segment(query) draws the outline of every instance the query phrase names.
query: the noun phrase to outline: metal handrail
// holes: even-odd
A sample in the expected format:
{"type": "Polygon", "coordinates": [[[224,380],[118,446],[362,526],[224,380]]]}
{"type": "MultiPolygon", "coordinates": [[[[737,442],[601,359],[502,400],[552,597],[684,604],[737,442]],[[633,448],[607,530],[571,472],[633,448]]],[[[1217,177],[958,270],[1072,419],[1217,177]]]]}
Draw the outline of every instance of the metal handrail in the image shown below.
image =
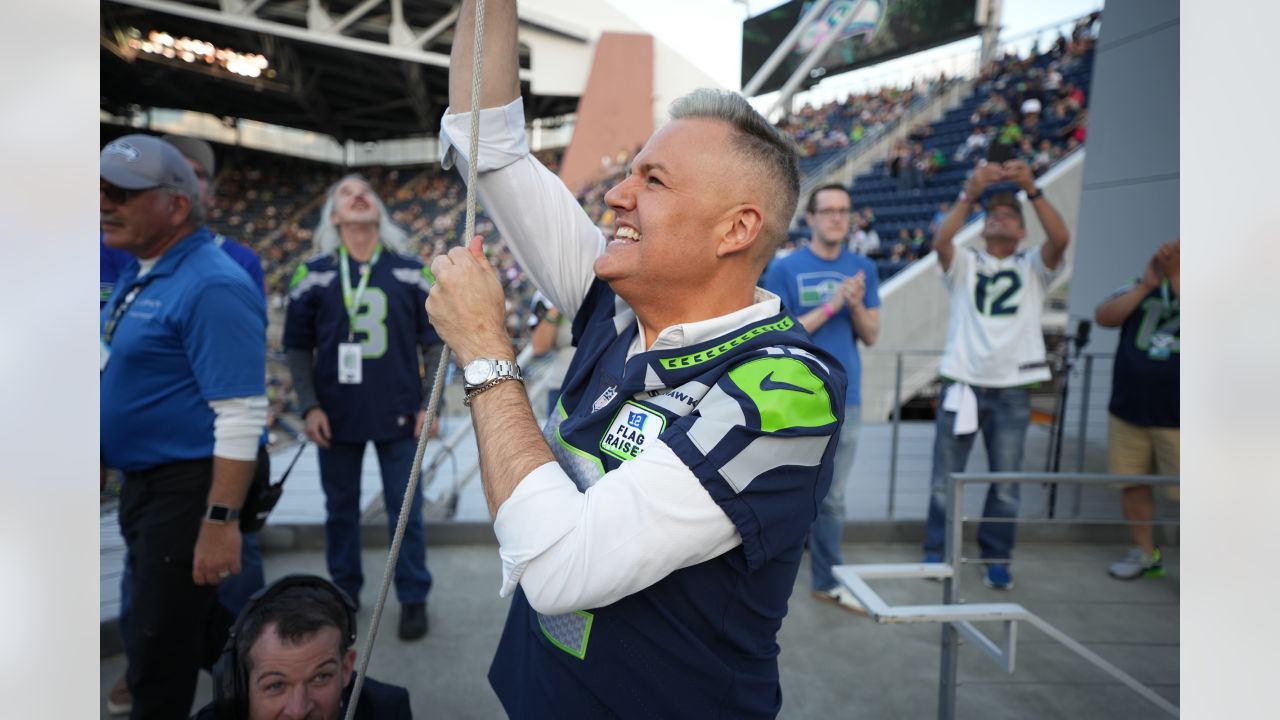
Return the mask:
{"type": "Polygon", "coordinates": [[[966,484],[978,482],[1023,484],[1052,482],[1085,485],[1107,485],[1141,483],[1156,486],[1174,486],[1180,483],[1179,477],[1078,473],[953,473],[948,476],[946,527],[943,563],[909,563],[837,566],[832,569],[835,577],[852,592],[873,619],[882,624],[939,623],[943,625],[938,703],[938,717],[942,720],[953,720],[955,716],[958,666],[958,641],[961,634],[1010,674],[1015,668],[1018,622],[1028,623],[1114,678],[1173,717],[1179,717],[1179,708],[1156,692],[1021,605],[1013,603],[959,603],[962,532],[964,518],[961,514],[962,489],[966,484]],[[867,584],[866,580],[887,578],[936,578],[944,581],[944,599],[941,605],[890,606],[867,584]],[[974,622],[998,622],[1002,623],[1003,637],[998,643],[974,626],[974,622]]]}

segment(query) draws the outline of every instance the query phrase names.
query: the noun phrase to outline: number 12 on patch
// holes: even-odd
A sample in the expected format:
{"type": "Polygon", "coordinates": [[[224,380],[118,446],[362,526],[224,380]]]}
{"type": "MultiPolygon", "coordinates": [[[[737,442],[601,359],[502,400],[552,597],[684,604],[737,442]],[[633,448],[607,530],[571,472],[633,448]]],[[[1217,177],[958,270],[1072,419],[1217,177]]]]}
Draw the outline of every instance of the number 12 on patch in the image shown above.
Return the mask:
{"type": "Polygon", "coordinates": [[[628,400],[622,406],[614,417],[600,443],[601,450],[623,461],[634,459],[664,431],[666,420],[662,415],[628,400]]]}

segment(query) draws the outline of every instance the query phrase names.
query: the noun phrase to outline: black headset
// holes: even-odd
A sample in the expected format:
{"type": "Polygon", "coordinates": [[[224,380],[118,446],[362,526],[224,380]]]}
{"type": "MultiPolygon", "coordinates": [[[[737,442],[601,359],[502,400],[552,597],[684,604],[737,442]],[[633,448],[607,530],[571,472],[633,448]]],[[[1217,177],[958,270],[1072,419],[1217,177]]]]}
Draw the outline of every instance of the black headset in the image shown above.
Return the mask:
{"type": "Polygon", "coordinates": [[[347,647],[353,646],[356,640],[356,605],[346,593],[330,581],[316,575],[292,574],[282,578],[256,592],[251,596],[231,627],[226,645],[212,668],[214,717],[218,720],[243,720],[248,717],[248,679],[237,652],[237,641],[247,619],[258,606],[287,589],[302,587],[320,588],[331,593],[344,609],[346,618],[346,627],[339,630],[346,632],[345,643],[347,647]]]}

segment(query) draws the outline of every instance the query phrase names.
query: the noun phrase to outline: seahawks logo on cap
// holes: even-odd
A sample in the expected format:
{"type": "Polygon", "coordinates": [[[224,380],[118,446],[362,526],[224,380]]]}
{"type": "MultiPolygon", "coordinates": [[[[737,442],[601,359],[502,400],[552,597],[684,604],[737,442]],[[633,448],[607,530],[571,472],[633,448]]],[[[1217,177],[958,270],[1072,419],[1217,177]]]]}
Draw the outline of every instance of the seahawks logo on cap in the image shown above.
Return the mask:
{"type": "Polygon", "coordinates": [[[105,153],[109,155],[113,154],[121,156],[127,162],[137,162],[140,157],[140,151],[127,142],[121,141],[115,141],[106,148],[105,153]]]}

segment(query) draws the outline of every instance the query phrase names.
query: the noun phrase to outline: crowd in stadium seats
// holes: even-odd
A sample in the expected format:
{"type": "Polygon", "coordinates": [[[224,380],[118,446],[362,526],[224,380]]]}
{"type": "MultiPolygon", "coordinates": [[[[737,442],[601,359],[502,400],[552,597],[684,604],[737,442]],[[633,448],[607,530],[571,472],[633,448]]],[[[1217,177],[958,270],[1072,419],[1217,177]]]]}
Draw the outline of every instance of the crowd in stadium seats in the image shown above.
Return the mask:
{"type": "MultiPolygon", "coordinates": [[[[917,123],[870,172],[856,178],[852,188],[856,206],[851,247],[877,260],[883,278],[928,253],[934,224],[974,163],[986,157],[992,144],[1005,143],[1039,175],[1084,142],[1087,134],[1087,94],[1099,15],[1082,18],[1069,37],[1063,34],[1047,51],[1023,57],[1007,54],[982,69],[971,95],[935,123],[917,123]]],[[[268,292],[275,306],[282,307],[288,282],[297,265],[312,253],[312,236],[325,190],[345,172],[325,163],[236,148],[217,180],[218,206],[210,209],[210,225],[253,248],[263,261],[268,292]]],[[[884,88],[818,106],[808,105],[778,121],[778,127],[795,139],[801,151],[802,176],[864,140],[870,143],[902,120],[913,105],[922,104],[956,80],[941,77],[906,88],[884,88]]],[[[438,166],[399,168],[360,168],[386,202],[393,221],[406,229],[425,262],[460,242],[465,187],[455,172],[442,173],[438,166]]],[[[490,221],[480,213],[476,230],[493,239],[487,246],[509,292],[509,327],[517,339],[527,332],[524,321],[533,289],[490,221]]],[[[608,230],[614,221],[603,195],[622,177],[630,153],[624,152],[603,165],[601,175],[581,189],[577,199],[597,225],[608,230]]],[[[559,171],[559,154],[538,154],[553,172],[559,171]]],[[[804,226],[792,230],[791,248],[808,237],[804,226]]]]}
{"type": "Polygon", "coordinates": [[[232,158],[225,158],[216,183],[218,204],[209,210],[209,220],[212,227],[254,249],[262,258],[268,291],[281,290],[288,277],[285,266],[293,264],[299,256],[305,256],[310,246],[309,230],[302,233],[293,218],[340,176],[340,170],[328,164],[237,148],[232,158]]]}
{"type": "Polygon", "coordinates": [[[844,101],[832,101],[822,106],[804,105],[798,112],[786,115],[776,125],[795,140],[800,152],[800,168],[802,176],[813,174],[829,161],[846,153],[861,142],[872,142],[899,122],[914,108],[920,106],[956,81],[941,73],[937,78],[905,88],[887,87],[857,95],[850,94],[844,101]]]}
{"type": "Polygon", "coordinates": [[[832,101],[818,108],[806,103],[797,113],[785,115],[777,125],[795,140],[802,157],[808,157],[825,151],[843,149],[869,135],[875,136],[881,129],[899,120],[914,99],[930,94],[927,90],[920,93],[914,87],[906,89],[888,88],[859,95],[850,95],[843,101],[832,101]]]}
{"type": "MultiPolygon", "coordinates": [[[[856,203],[864,209],[855,213],[851,248],[876,259],[882,280],[929,252],[929,241],[937,221],[974,165],[988,157],[998,145],[1003,157],[1023,159],[1038,177],[1086,141],[1088,116],[1088,88],[1093,66],[1093,51],[1100,14],[1095,13],[1078,21],[1069,38],[1063,34],[1046,52],[1033,52],[1024,57],[1009,53],[984,66],[970,95],[936,122],[914,124],[904,138],[894,144],[872,170],[856,178],[851,188],[856,203]]],[[[803,242],[809,231],[803,225],[791,231],[794,242],[803,242]]]]}

